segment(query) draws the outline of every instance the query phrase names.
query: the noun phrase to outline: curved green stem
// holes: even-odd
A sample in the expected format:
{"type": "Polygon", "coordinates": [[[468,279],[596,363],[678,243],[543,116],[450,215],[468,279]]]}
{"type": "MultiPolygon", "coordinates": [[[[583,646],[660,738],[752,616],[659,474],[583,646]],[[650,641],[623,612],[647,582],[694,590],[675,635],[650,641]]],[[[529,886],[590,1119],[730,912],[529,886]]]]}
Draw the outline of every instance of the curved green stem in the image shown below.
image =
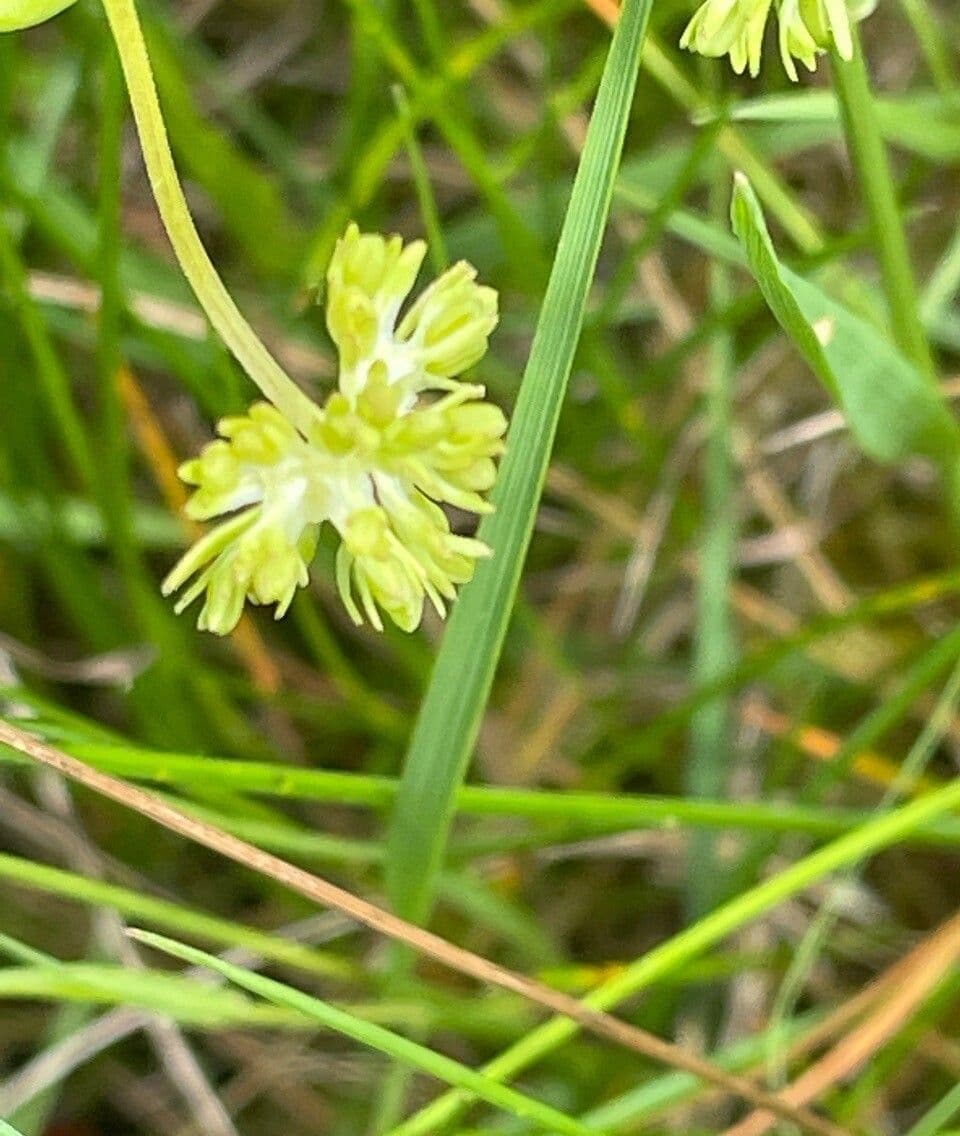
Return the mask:
{"type": "Polygon", "coordinates": [[[852,163],[855,169],[869,217],[875,249],[880,265],[895,339],[903,352],[932,380],[936,378],[936,367],[920,316],[920,302],[890,163],[877,118],[867,67],[857,30],[853,27],[854,55],[848,62],[833,53],[834,86],[839,100],[846,139],[852,163]]]}
{"type": "Polygon", "coordinates": [[[152,190],[165,228],[181,267],[209,321],[260,391],[299,429],[305,432],[315,420],[319,411],[311,399],[298,388],[271,355],[235,305],[202,244],[189,211],[172,156],[143,35],[133,0],[103,0],[103,5],[120,58],[152,190]]]}

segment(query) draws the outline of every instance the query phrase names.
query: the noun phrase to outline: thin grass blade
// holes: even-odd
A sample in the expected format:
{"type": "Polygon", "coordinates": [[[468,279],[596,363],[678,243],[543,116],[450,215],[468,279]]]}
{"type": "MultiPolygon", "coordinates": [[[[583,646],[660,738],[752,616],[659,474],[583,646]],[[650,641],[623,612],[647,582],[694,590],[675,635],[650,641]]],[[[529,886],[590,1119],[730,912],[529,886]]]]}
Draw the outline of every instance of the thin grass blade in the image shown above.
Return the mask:
{"type": "Polygon", "coordinates": [[[137,940],[191,964],[206,967],[220,974],[229,981],[275,1005],[298,1011],[328,1028],[450,1084],[471,1091],[479,1098],[520,1118],[534,1123],[547,1131],[578,1136],[587,1136],[593,1130],[552,1108],[494,1082],[461,1064],[392,1032],[288,986],[162,936],[137,930],[134,935],[137,940]]]}
{"type": "Polygon", "coordinates": [[[426,920],[435,895],[458,789],[464,779],[500,655],[531,536],[607,218],[632,102],[652,0],[626,0],[607,60],[515,410],[508,446],[493,499],[497,511],[483,522],[478,535],[495,551],[492,559],[480,565],[475,578],[454,609],[413,734],[388,835],[387,888],[395,910],[414,922],[426,920]]]}

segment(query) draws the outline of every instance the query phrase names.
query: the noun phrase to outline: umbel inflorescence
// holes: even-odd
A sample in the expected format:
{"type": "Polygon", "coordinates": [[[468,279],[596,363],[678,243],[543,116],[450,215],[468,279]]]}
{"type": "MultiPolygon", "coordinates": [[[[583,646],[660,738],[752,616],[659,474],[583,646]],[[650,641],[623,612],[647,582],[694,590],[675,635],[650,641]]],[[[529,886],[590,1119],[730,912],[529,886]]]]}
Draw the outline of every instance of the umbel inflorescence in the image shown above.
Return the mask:
{"type": "Polygon", "coordinates": [[[681,46],[706,56],[717,57],[728,55],[737,74],[747,70],[755,77],[759,72],[764,37],[771,10],[775,8],[779,27],[779,48],[785,70],[793,81],[798,79],[795,60],[800,60],[811,72],[815,69],[818,56],[833,47],[842,59],[849,60],[853,54],[852,24],[868,15],[875,5],[875,0],[705,0],[688,25],[681,40],[681,46]]]}
{"type": "Polygon", "coordinates": [[[326,322],[339,354],[338,386],[305,430],[296,428],[275,406],[260,402],[245,415],[222,420],[218,439],[181,467],[180,476],[195,489],[186,509],[191,517],[204,520],[231,514],[187,552],[163,583],[165,595],[186,587],[176,604],[178,612],[204,594],[198,626],[222,635],[232,630],[246,603],[275,604],[277,619],[287,610],[298,588],[306,585],[321,526],[328,521],[341,537],[335,571],[339,593],[352,619],[382,629],[381,611],[406,631],[418,626],[426,598],[440,614],[489,550],[481,541],[452,533],[441,502],[478,514],[491,510],[484,494],[492,487],[507,422],[501,410],[484,399],[485,389],[456,378],[482,357],[498,318],[496,292],[477,283],[473,267],[461,261],[429,285],[401,316],[427,250],[423,242],[363,233],[352,224],[337,244],[327,272],[326,322]]]}

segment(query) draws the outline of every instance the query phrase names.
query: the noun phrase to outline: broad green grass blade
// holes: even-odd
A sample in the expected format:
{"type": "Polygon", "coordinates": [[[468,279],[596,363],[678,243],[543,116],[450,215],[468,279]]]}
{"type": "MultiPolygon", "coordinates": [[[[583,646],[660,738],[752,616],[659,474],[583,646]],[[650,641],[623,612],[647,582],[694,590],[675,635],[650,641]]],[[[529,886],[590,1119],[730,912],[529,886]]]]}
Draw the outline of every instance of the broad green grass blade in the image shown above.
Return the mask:
{"type": "Polygon", "coordinates": [[[389,832],[386,885],[395,910],[416,922],[426,919],[434,897],[458,789],[463,780],[477,736],[510,617],[534,523],[613,192],[613,186],[632,104],[638,67],[652,0],[626,0],[608,57],[513,418],[507,449],[493,498],[497,511],[481,525],[479,536],[495,550],[454,608],[414,731],[389,832]]]}
{"type": "Polygon", "coordinates": [[[741,177],[736,180],[732,205],[732,223],[747,255],[751,271],[776,318],[841,409],[858,444],[871,457],[884,462],[898,461],[911,454],[924,453],[945,465],[955,464],[960,454],[960,426],[953,417],[939,388],[901,355],[875,329],[779,262],[756,197],[747,181],[741,177]]]}
{"type": "Polygon", "coordinates": [[[275,1005],[297,1011],[328,1028],[436,1078],[469,1091],[488,1103],[518,1117],[535,1123],[548,1132],[584,1136],[595,1131],[556,1110],[497,1083],[461,1064],[394,1033],[290,987],[159,935],[138,931],[135,936],[139,941],[194,965],[212,969],[233,983],[275,1005]]]}
{"type": "Polygon", "coordinates": [[[0,1119],[0,1136],[23,1136],[23,1134],[6,1122],[0,1119]]]}

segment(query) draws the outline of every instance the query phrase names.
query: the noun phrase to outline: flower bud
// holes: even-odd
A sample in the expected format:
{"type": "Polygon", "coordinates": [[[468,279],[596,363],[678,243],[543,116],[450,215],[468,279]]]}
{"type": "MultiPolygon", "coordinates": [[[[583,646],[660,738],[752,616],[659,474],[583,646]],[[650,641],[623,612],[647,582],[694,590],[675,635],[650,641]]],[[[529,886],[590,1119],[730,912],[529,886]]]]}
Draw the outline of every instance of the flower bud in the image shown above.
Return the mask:
{"type": "Polygon", "coordinates": [[[802,0],[783,0],[779,13],[779,44],[781,57],[785,71],[791,80],[798,81],[798,74],[794,60],[799,59],[810,72],[815,71],[817,58],[823,49],[803,19],[801,12],[802,0]]]}
{"type": "Polygon", "coordinates": [[[385,238],[377,234],[362,234],[355,224],[351,224],[337,243],[327,273],[327,326],[340,354],[341,372],[340,389],[353,401],[365,384],[371,366],[383,355],[378,350],[382,341],[389,345],[398,313],[413,286],[426,252],[426,245],[421,240],[404,245],[399,235],[385,238]]]}
{"type": "Polygon", "coordinates": [[[751,76],[756,77],[759,73],[763,38],[772,0],[705,0],[688,25],[680,41],[680,46],[707,57],[719,57],[729,54],[732,67],[739,75],[748,68],[751,76]]]}
{"type": "Polygon", "coordinates": [[[397,333],[400,340],[406,342],[416,350],[418,363],[428,374],[446,377],[458,375],[470,368],[486,353],[489,335],[498,322],[497,295],[495,290],[476,284],[476,270],[465,262],[460,262],[437,279],[422,293],[401,322],[397,333]]]}
{"type": "Polygon", "coordinates": [[[820,50],[825,51],[834,45],[842,59],[848,60],[852,58],[853,48],[851,29],[851,16],[848,10],[847,0],[799,0],[800,16],[820,50]]]}
{"type": "Polygon", "coordinates": [[[343,540],[337,556],[337,587],[348,613],[357,625],[363,622],[362,616],[352,594],[355,587],[367,619],[378,630],[383,630],[378,608],[382,608],[401,629],[411,631],[420,623],[425,592],[416,560],[391,530],[386,512],[380,507],[371,507],[355,514],[348,521],[342,533],[343,540]]]}

